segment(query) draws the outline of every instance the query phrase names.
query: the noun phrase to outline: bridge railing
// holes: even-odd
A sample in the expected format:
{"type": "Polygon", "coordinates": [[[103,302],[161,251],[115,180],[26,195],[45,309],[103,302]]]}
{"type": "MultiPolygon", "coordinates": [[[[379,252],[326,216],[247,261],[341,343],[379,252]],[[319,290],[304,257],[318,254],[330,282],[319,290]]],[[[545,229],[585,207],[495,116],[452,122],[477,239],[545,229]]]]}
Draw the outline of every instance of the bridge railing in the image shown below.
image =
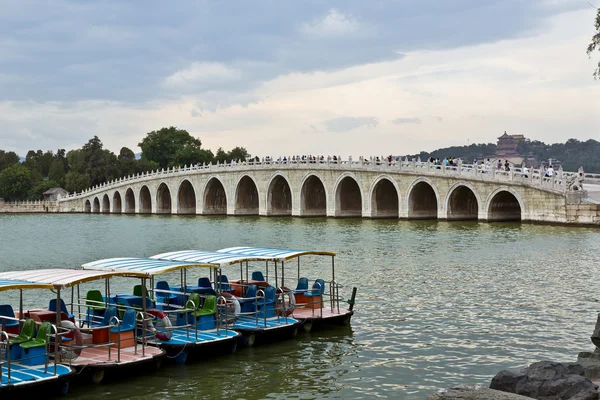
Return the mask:
{"type": "MultiPolygon", "coordinates": [[[[79,193],[73,193],[61,198],[62,201],[81,197],[129,182],[135,182],[173,175],[184,175],[196,172],[217,172],[227,170],[284,169],[306,168],[311,169],[354,170],[400,172],[409,172],[426,175],[463,176],[471,179],[502,182],[516,182],[542,188],[553,191],[562,192],[566,190],[566,178],[577,174],[577,172],[556,171],[553,177],[545,177],[542,169],[528,169],[525,174],[521,168],[512,168],[508,171],[496,169],[491,166],[458,162],[456,165],[443,165],[415,160],[399,159],[394,159],[390,161],[386,158],[354,158],[342,159],[337,156],[335,160],[329,157],[313,159],[281,159],[275,160],[268,158],[262,160],[234,161],[226,163],[187,165],[141,173],[121,178],[89,188],[79,193]]],[[[585,173],[585,181],[591,183],[600,183],[600,174],[591,174],[585,173]]]]}

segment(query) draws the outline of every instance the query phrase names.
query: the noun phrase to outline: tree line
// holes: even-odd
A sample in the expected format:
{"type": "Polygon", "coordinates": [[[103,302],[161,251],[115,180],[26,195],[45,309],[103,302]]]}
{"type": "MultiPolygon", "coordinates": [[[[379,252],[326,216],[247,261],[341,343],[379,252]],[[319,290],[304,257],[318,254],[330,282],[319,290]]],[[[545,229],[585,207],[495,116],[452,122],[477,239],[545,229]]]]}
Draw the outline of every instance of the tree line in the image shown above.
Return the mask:
{"type": "Polygon", "coordinates": [[[245,160],[251,157],[244,147],[236,147],[229,151],[219,148],[215,154],[209,149],[203,149],[200,139],[193,137],[185,130],[174,127],[166,127],[156,131],[149,132],[138,145],[143,150],[139,160],[131,149],[122,146],[118,155],[104,148],[103,143],[96,135],[80,148],[69,151],[62,149],[55,151],[30,150],[22,162],[16,152],[0,150],[0,197],[7,201],[38,200],[43,199],[43,193],[51,188],[61,187],[72,193],[81,191],[95,185],[119,178],[162,168],[168,168],[179,165],[192,165],[201,163],[228,162],[232,160],[245,160]]]}
{"type": "MultiPolygon", "coordinates": [[[[524,157],[533,156],[536,161],[536,168],[543,162],[547,162],[550,158],[560,161],[563,169],[569,171],[577,171],[579,167],[583,167],[585,171],[592,172],[600,172],[600,142],[592,139],[585,141],[581,141],[572,138],[563,143],[547,144],[541,141],[526,139],[519,142],[517,146],[517,153],[524,157]]],[[[420,157],[424,161],[431,157],[443,159],[449,157],[460,158],[465,162],[471,163],[476,159],[481,160],[485,158],[492,158],[496,152],[496,144],[489,143],[487,144],[472,144],[469,146],[456,146],[438,149],[431,152],[421,152],[418,154],[407,156],[410,158],[415,157],[420,157]]]]}

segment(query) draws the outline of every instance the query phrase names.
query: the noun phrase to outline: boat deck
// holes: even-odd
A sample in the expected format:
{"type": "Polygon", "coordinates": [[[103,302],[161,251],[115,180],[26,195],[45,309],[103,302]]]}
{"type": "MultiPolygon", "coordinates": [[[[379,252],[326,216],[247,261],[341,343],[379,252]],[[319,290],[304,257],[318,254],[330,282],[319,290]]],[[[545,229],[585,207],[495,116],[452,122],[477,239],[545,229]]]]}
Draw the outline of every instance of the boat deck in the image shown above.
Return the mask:
{"type": "Polygon", "coordinates": [[[259,331],[266,330],[273,330],[281,328],[289,327],[293,325],[298,323],[299,321],[291,317],[272,317],[266,319],[266,324],[264,318],[258,318],[258,321],[255,317],[249,316],[240,316],[230,328],[238,330],[255,330],[259,331]]]}
{"type": "Polygon", "coordinates": [[[352,315],[354,312],[344,309],[339,309],[339,313],[337,309],[332,310],[329,308],[315,309],[298,307],[300,308],[295,308],[292,314],[294,318],[301,320],[314,319],[320,319],[324,320],[327,319],[342,318],[348,315],[352,315]]]}
{"type": "Polygon", "coordinates": [[[204,345],[213,342],[218,342],[234,338],[236,338],[239,334],[230,328],[226,331],[225,329],[197,330],[197,338],[195,329],[177,328],[172,330],[172,336],[168,341],[156,340],[149,340],[149,343],[158,345],[175,346],[189,346],[190,344],[199,345],[204,345]]]}
{"type": "Polygon", "coordinates": [[[56,367],[56,375],[54,372],[54,364],[50,363],[45,372],[45,365],[39,365],[29,366],[16,362],[11,364],[11,379],[9,385],[8,376],[8,367],[5,363],[1,367],[1,372],[0,391],[4,388],[11,385],[17,386],[35,383],[40,383],[44,381],[49,381],[71,373],[71,369],[69,367],[59,364],[56,367]]]}
{"type": "Polygon", "coordinates": [[[118,352],[117,348],[110,348],[110,359],[109,356],[109,346],[85,348],[77,358],[71,361],[71,365],[78,367],[86,366],[91,367],[100,366],[104,367],[111,366],[118,366],[138,363],[148,361],[155,357],[163,355],[164,351],[158,348],[151,346],[146,346],[142,356],[142,345],[137,345],[137,355],[134,347],[129,347],[121,348],[120,353],[120,362],[117,362],[118,358],[118,352]]]}

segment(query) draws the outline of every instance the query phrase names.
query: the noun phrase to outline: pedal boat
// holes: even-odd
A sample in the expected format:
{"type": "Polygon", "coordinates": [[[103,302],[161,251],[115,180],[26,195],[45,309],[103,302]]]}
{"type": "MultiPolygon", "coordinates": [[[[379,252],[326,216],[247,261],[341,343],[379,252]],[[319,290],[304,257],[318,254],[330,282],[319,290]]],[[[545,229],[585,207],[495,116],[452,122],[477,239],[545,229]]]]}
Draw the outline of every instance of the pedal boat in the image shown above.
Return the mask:
{"type": "MultiPolygon", "coordinates": [[[[26,325],[24,320],[18,318],[10,304],[1,304],[0,309],[0,398],[4,398],[10,395],[16,395],[24,391],[43,390],[66,396],[70,385],[69,379],[74,372],[70,367],[59,364],[55,344],[53,351],[49,351],[47,344],[51,342],[56,343],[57,338],[55,325],[46,324],[44,330],[40,329],[39,336],[34,336],[35,324],[30,320],[26,325]],[[23,351],[21,345],[29,348],[23,351]],[[30,346],[35,342],[35,346],[30,346]]],[[[16,279],[0,279],[0,292],[11,290],[19,290],[22,304],[23,291],[29,289],[52,289],[52,285],[38,284],[16,279]]],[[[5,296],[0,296],[0,302],[5,303],[5,296]]]]}
{"type": "Polygon", "coordinates": [[[223,268],[239,266],[241,275],[243,271],[243,265],[251,261],[264,262],[268,259],[259,255],[254,257],[197,250],[185,250],[160,254],[150,257],[154,259],[187,262],[210,263],[218,266],[213,272],[209,279],[216,292],[227,301],[226,306],[232,308],[233,317],[230,321],[230,327],[241,334],[240,344],[247,347],[251,347],[259,343],[266,343],[296,336],[300,322],[284,311],[289,301],[281,290],[265,281],[257,282],[240,279],[229,283],[226,276],[221,273],[223,268]]]}
{"type": "MultiPolygon", "coordinates": [[[[226,312],[229,308],[220,309],[217,304],[227,305],[227,300],[220,296],[195,296],[187,289],[191,287],[186,281],[188,270],[212,271],[219,268],[218,265],[205,263],[178,262],[139,258],[112,258],[86,263],[81,267],[85,270],[122,273],[132,273],[138,276],[143,275],[141,301],[134,305],[128,304],[141,309],[145,319],[155,317],[156,322],[163,323],[151,334],[146,333],[144,341],[149,344],[165,350],[168,359],[180,364],[184,363],[189,359],[206,359],[210,356],[233,353],[236,349],[239,333],[230,328],[226,312]],[[156,278],[160,275],[179,272],[181,290],[163,290],[154,288],[156,278]],[[184,298],[179,302],[168,302],[168,298],[184,298]],[[155,303],[153,309],[148,308],[151,302],[155,303]],[[150,283],[151,290],[147,289],[146,282],[150,283]]],[[[110,299],[114,302],[124,298],[131,300],[131,295],[118,295],[110,299]]],[[[128,303],[119,305],[127,308],[128,303]]]]}
{"type": "MultiPolygon", "coordinates": [[[[233,254],[248,257],[263,257],[268,260],[265,264],[267,281],[269,277],[269,261],[274,263],[274,284],[280,286],[285,293],[292,293],[293,304],[289,303],[289,310],[294,318],[302,322],[302,327],[305,332],[310,332],[315,327],[324,328],[337,325],[349,325],[352,318],[357,288],[353,287],[349,301],[340,296],[340,289],[345,288],[335,280],[335,253],[323,251],[300,250],[248,247],[231,247],[217,250],[218,253],[233,254]],[[326,271],[328,263],[330,266],[330,275],[328,281],[321,276],[309,280],[300,262],[308,256],[310,263],[317,262],[322,266],[319,270],[326,271]],[[296,288],[292,290],[285,285],[291,280],[286,277],[286,267],[295,269],[296,275],[296,288]]],[[[261,270],[252,272],[252,277],[262,278],[261,270]]],[[[248,276],[248,265],[246,265],[246,280],[248,276]]]]}

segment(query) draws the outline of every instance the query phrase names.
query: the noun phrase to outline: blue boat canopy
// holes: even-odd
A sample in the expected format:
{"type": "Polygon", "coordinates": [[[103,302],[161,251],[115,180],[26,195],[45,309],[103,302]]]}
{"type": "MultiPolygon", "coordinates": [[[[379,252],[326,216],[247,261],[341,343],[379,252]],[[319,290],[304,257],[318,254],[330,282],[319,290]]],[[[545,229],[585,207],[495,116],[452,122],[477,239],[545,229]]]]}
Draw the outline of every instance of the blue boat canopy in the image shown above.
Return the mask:
{"type": "Polygon", "coordinates": [[[276,260],[275,258],[263,256],[249,256],[245,255],[229,254],[221,252],[217,252],[196,250],[183,250],[159,254],[151,257],[151,259],[201,263],[215,264],[221,267],[247,261],[265,261],[276,260]]]}
{"type": "Polygon", "coordinates": [[[83,270],[112,271],[125,273],[135,273],[149,277],[150,276],[165,273],[171,271],[188,268],[219,268],[219,265],[206,263],[194,262],[176,262],[145,258],[136,258],[126,257],[124,258],[116,258],[106,259],[90,262],[82,265],[83,270]]]}
{"type": "Polygon", "coordinates": [[[249,257],[267,257],[274,260],[287,260],[306,255],[318,255],[335,256],[336,254],[332,252],[320,251],[294,250],[270,248],[246,247],[231,247],[218,250],[216,251],[220,253],[227,253],[246,256],[249,257]]]}

